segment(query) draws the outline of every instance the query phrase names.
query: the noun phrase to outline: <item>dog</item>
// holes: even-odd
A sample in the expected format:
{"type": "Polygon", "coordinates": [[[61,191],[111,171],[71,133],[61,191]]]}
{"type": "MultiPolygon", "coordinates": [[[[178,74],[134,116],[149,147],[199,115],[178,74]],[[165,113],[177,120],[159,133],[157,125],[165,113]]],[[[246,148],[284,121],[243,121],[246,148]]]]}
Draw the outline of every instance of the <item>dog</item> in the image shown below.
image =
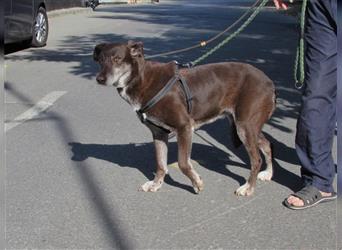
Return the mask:
{"type": "Polygon", "coordinates": [[[271,180],[273,174],[271,145],[262,132],[262,127],[271,118],[276,106],[276,99],[274,83],[263,72],[249,64],[233,62],[225,62],[201,65],[191,68],[179,68],[175,62],[164,63],[145,60],[142,42],[129,41],[125,43],[103,43],[95,46],[92,58],[100,65],[100,70],[96,77],[97,82],[102,85],[112,86],[116,88],[120,96],[132,106],[141,120],[151,130],[155,147],[156,165],[156,174],[154,179],[145,183],[140,187],[140,191],[155,192],[161,188],[168,170],[167,165],[168,140],[170,132],[175,133],[177,137],[178,149],[178,165],[181,171],[191,180],[195,194],[203,190],[203,180],[193,167],[190,161],[193,131],[202,125],[212,122],[221,117],[230,117],[238,137],[245,147],[250,159],[251,168],[250,175],[247,181],[234,192],[239,196],[248,196],[253,194],[257,179],[265,181],[271,180]],[[260,150],[263,154],[266,162],[266,169],[260,172],[262,161],[260,150]]]}

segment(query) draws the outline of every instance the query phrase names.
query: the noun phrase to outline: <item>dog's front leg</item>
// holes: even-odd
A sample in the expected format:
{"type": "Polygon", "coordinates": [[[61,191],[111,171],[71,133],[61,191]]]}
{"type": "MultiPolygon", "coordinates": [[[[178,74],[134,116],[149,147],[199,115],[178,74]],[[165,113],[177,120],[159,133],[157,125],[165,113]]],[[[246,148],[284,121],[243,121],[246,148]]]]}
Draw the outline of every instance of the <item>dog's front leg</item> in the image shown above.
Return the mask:
{"type": "Polygon", "coordinates": [[[187,126],[183,128],[182,128],[177,131],[178,151],[178,163],[179,167],[183,173],[184,174],[191,180],[195,193],[198,193],[203,190],[203,182],[201,178],[198,174],[194,169],[191,163],[191,158],[190,160],[191,155],[192,141],[192,130],[191,126],[187,126]]]}
{"type": "Polygon", "coordinates": [[[168,141],[168,134],[164,133],[157,133],[153,135],[153,136],[155,148],[155,153],[157,166],[156,173],[155,177],[153,181],[149,181],[144,184],[140,187],[140,191],[149,192],[154,192],[158,191],[161,187],[164,181],[164,178],[168,171],[167,167],[168,141]]]}

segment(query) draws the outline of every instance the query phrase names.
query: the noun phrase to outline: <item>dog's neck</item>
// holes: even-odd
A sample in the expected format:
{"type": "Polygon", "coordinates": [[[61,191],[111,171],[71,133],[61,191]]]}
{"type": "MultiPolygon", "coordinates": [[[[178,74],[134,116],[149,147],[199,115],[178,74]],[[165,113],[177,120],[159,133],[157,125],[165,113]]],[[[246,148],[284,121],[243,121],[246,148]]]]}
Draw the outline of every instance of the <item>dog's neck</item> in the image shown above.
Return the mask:
{"type": "Polygon", "coordinates": [[[166,83],[174,74],[174,63],[163,63],[147,61],[143,60],[132,67],[132,75],[130,79],[127,84],[127,87],[118,89],[120,96],[128,102],[135,110],[139,110],[141,106],[153,97],[166,83]]]}

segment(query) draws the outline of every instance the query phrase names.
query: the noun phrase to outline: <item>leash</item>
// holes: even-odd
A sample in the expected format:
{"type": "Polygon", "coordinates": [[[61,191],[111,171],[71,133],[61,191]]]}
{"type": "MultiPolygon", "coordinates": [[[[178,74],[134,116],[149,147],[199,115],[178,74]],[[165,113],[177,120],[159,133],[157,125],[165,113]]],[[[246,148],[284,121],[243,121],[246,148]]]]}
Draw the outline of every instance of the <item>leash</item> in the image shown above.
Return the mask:
{"type": "MultiPolygon", "coordinates": [[[[147,59],[175,54],[188,51],[196,48],[203,47],[216,40],[235,26],[242,20],[251,12],[254,7],[255,9],[245,22],[234,32],[225,39],[220,43],[210,50],[201,56],[194,60],[184,64],[176,63],[181,66],[190,68],[198,64],[214,53],[219,49],[230,41],[242,32],[254,19],[260,12],[269,0],[257,0],[242,16],[231,25],[221,32],[213,37],[205,41],[201,41],[200,44],[181,49],[174,50],[169,52],[166,52],[144,57],[147,59]]],[[[300,89],[304,86],[305,71],[304,64],[304,41],[305,19],[306,8],[307,4],[307,0],[303,0],[301,11],[300,24],[300,37],[297,49],[294,67],[295,88],[300,89]]]]}
{"type": "MultiPolygon", "coordinates": [[[[152,58],[166,56],[176,54],[183,52],[189,51],[200,47],[204,47],[216,40],[232,29],[234,27],[250,13],[260,2],[264,3],[263,6],[269,1],[267,0],[256,0],[252,6],[239,18],[232,24],[229,26],[227,28],[211,38],[210,39],[201,41],[200,43],[192,46],[167,52],[152,55],[144,57],[147,59],[151,59],[152,58]]],[[[260,9],[256,9],[252,15],[256,12],[257,15],[260,11],[260,9]]],[[[236,34],[235,33],[234,37],[240,33],[245,27],[236,34]]],[[[247,26],[248,25],[250,21],[249,21],[247,25],[246,24],[247,20],[242,26],[246,25],[247,26]]],[[[191,66],[189,62],[188,64],[190,65],[186,65],[186,67],[191,66]]]]}
{"type": "Polygon", "coordinates": [[[307,0],[303,0],[301,11],[300,22],[300,37],[299,42],[297,48],[296,57],[295,59],[294,70],[295,88],[300,89],[304,86],[305,73],[304,62],[304,41],[305,21],[305,17],[307,2],[307,0]]]}
{"type": "Polygon", "coordinates": [[[269,0],[262,0],[260,4],[258,5],[254,11],[249,17],[239,28],[211,50],[207,52],[206,53],[190,63],[193,65],[196,65],[211,55],[238,35],[249,25],[260,12],[261,10],[266,4],[269,0]]]}

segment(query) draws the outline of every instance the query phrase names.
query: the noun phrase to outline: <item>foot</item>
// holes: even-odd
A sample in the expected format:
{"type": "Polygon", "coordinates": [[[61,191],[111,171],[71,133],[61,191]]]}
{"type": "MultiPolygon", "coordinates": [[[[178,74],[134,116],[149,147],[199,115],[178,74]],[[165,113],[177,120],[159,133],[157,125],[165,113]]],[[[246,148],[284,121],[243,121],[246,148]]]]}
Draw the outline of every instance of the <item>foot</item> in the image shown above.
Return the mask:
{"type": "MultiPolygon", "coordinates": [[[[287,198],[288,203],[293,206],[298,207],[303,207],[304,205],[304,201],[301,199],[295,196],[291,195],[287,198]]],[[[323,197],[331,197],[332,195],[332,193],[328,193],[320,191],[319,191],[323,197]]]]}
{"type": "Polygon", "coordinates": [[[203,190],[204,186],[204,184],[202,179],[199,175],[199,179],[197,181],[192,183],[193,185],[194,191],[196,194],[200,194],[198,193],[203,190]]]}
{"type": "Polygon", "coordinates": [[[160,182],[148,181],[139,188],[139,191],[148,192],[154,192],[158,191],[161,187],[163,182],[160,181],[160,182]]]}
{"type": "Polygon", "coordinates": [[[259,180],[264,181],[270,181],[272,179],[272,175],[273,175],[272,171],[266,170],[259,172],[258,176],[257,177],[259,180]]]}
{"type": "Polygon", "coordinates": [[[309,208],[315,206],[320,203],[323,202],[327,202],[335,200],[337,198],[337,194],[334,192],[328,193],[330,192],[322,192],[312,185],[309,185],[302,188],[302,189],[295,193],[290,195],[288,198],[283,201],[283,204],[287,207],[291,209],[298,210],[309,208]]]}
{"type": "Polygon", "coordinates": [[[253,194],[254,190],[254,188],[250,186],[250,185],[247,181],[246,183],[238,188],[235,192],[236,195],[239,196],[249,196],[253,194]]]}

